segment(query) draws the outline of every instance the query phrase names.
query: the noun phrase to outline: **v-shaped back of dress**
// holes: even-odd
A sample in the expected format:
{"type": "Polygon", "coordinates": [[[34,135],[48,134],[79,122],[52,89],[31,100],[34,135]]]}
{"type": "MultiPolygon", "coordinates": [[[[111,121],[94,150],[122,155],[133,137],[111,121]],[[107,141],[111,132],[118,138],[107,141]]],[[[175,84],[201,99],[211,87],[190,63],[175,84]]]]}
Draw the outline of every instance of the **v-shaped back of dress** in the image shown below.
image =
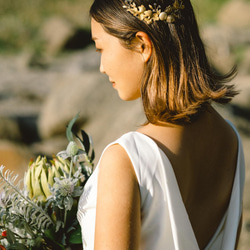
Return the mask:
{"type": "Polygon", "coordinates": [[[141,249],[199,249],[187,214],[185,209],[174,173],[171,164],[166,156],[159,148],[153,140],[146,136],[137,132],[131,132],[118,139],[117,141],[126,151],[130,158],[134,167],[140,188],[141,196],[142,225],[141,236],[141,249]]]}
{"type": "MultiPolygon", "coordinates": [[[[108,146],[119,143],[125,149],[134,167],[139,185],[141,198],[141,229],[140,250],[150,250],[154,249],[159,250],[199,250],[198,244],[194,233],[186,210],[181,195],[173,169],[170,162],[167,157],[152,139],[138,132],[129,132],[108,146]]],[[[241,206],[244,178],[244,160],[241,142],[236,130],[239,142],[237,168],[229,207],[214,236],[206,248],[206,250],[216,250],[220,249],[227,250],[234,249],[236,238],[237,230],[241,215],[241,206]]],[[[85,249],[94,249],[94,225],[88,225],[91,220],[94,224],[95,218],[95,213],[97,190],[98,166],[95,172],[90,178],[85,187],[85,191],[80,200],[79,205],[78,218],[82,228],[82,233],[85,249]]]]}

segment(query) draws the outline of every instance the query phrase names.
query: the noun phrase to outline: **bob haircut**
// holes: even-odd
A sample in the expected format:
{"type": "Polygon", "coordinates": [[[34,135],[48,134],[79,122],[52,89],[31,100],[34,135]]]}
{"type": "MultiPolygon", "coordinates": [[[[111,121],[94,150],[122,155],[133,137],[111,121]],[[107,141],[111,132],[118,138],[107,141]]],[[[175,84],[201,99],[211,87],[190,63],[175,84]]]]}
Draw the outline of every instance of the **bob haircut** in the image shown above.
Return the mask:
{"type": "MultiPolygon", "coordinates": [[[[226,85],[236,74],[236,66],[228,74],[220,75],[215,72],[209,64],[202,41],[200,37],[197,23],[192,6],[189,0],[183,0],[184,9],[179,11],[179,15],[174,23],[169,23],[165,21],[154,21],[150,24],[140,20],[123,8],[125,0],[95,0],[90,10],[90,16],[96,21],[101,24],[105,31],[111,35],[117,37],[125,48],[131,49],[135,49],[135,36],[138,31],[144,32],[149,36],[152,46],[152,54],[145,67],[144,74],[141,86],[141,95],[145,114],[147,118],[148,122],[155,124],[165,122],[175,124],[184,124],[190,122],[213,101],[222,104],[228,103],[238,93],[234,89],[234,85],[226,85]]],[[[144,5],[147,10],[149,5],[160,5],[164,9],[178,0],[133,0],[136,6],[144,5]]]]}

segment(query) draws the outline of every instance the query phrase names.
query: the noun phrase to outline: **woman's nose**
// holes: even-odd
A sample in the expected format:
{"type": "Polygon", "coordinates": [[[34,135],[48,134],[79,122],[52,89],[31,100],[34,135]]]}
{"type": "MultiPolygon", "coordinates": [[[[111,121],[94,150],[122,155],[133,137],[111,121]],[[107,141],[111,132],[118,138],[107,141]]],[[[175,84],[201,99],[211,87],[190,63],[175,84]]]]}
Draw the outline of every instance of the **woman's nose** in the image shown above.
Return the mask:
{"type": "Polygon", "coordinates": [[[100,64],[100,72],[105,74],[105,72],[104,68],[102,64],[102,61],[100,64]]]}

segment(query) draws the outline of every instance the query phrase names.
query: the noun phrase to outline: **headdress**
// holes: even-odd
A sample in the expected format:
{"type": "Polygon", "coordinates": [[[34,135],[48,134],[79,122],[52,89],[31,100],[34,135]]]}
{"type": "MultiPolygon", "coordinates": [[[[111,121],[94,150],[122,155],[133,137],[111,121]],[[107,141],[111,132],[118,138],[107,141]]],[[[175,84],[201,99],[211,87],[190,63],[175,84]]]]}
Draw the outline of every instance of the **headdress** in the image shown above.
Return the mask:
{"type": "Polygon", "coordinates": [[[172,23],[179,19],[180,14],[179,16],[180,11],[184,9],[185,7],[182,2],[182,1],[175,0],[173,4],[168,6],[163,10],[161,6],[154,3],[152,7],[152,5],[148,5],[149,9],[148,9],[143,5],[137,6],[135,2],[132,1],[134,0],[125,0],[125,5],[122,7],[125,8],[125,9],[136,17],[150,25],[153,21],[167,21],[168,23],[172,23]]]}

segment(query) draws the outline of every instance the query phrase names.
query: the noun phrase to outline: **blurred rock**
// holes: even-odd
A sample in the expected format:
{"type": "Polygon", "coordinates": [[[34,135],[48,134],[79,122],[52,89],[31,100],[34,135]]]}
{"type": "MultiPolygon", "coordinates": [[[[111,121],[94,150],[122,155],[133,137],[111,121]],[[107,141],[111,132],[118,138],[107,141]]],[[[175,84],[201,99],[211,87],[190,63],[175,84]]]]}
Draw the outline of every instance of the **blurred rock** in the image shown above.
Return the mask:
{"type": "Polygon", "coordinates": [[[246,114],[247,112],[249,116],[248,118],[250,122],[250,75],[246,75],[244,76],[239,76],[234,80],[237,85],[237,89],[239,89],[240,93],[239,95],[238,95],[234,98],[232,103],[237,106],[243,110],[246,110],[246,114]]]}
{"type": "Polygon", "coordinates": [[[209,59],[214,67],[215,68],[219,71],[223,73],[225,73],[229,71],[233,66],[235,64],[235,60],[231,50],[230,39],[232,35],[232,30],[228,27],[223,27],[216,25],[211,25],[204,27],[202,30],[202,36],[207,54],[209,59]]]}
{"type": "Polygon", "coordinates": [[[106,100],[106,103],[101,104],[98,111],[90,117],[89,121],[81,127],[93,137],[93,138],[96,155],[96,164],[101,154],[101,153],[107,145],[118,138],[123,134],[129,131],[133,131],[137,129],[146,121],[145,116],[143,112],[140,100],[125,102],[119,99],[117,95],[116,91],[112,90],[109,95],[109,100],[106,100]]]}
{"type": "Polygon", "coordinates": [[[39,121],[39,128],[40,134],[43,139],[48,138],[52,136],[57,134],[64,133],[67,124],[76,114],[80,112],[84,120],[87,120],[91,114],[95,114],[97,110],[105,101],[108,97],[106,92],[106,88],[101,84],[103,81],[103,77],[101,74],[91,73],[83,73],[81,74],[73,74],[63,75],[63,77],[58,79],[58,81],[52,89],[49,95],[45,101],[40,114],[39,121]]]}
{"type": "Polygon", "coordinates": [[[32,153],[37,156],[39,155],[43,155],[49,158],[61,151],[66,149],[67,145],[68,145],[68,141],[65,135],[65,134],[61,136],[55,136],[46,140],[44,140],[34,143],[30,146],[32,153]]]}
{"type": "MultiPolygon", "coordinates": [[[[91,45],[82,50],[64,54],[53,59],[53,61],[50,65],[49,69],[46,71],[53,72],[57,72],[61,77],[64,75],[73,74],[77,75],[82,73],[83,72],[93,72],[97,73],[99,70],[100,55],[96,52],[93,45],[91,45]]],[[[55,82],[56,78],[54,81],[55,82]]]]}
{"type": "MultiPolygon", "coordinates": [[[[241,65],[240,72],[244,75],[250,75],[250,46],[248,46],[243,52],[241,65]]],[[[249,43],[250,45],[250,42],[249,43]]]]}
{"type": "Polygon", "coordinates": [[[22,55],[10,56],[4,56],[0,57],[0,70],[1,74],[0,83],[0,116],[5,117],[10,117],[14,118],[18,116],[36,115],[39,111],[42,103],[47,94],[50,90],[51,84],[53,83],[56,72],[46,71],[46,74],[44,71],[30,70],[27,64],[27,56],[20,54],[22,55]]]}
{"type": "Polygon", "coordinates": [[[250,27],[250,14],[249,16],[250,10],[250,3],[245,0],[232,0],[225,3],[225,4],[219,12],[218,15],[218,23],[227,26],[233,27],[235,28],[250,27]]]}
{"type": "Polygon", "coordinates": [[[201,33],[209,59],[212,64],[218,71],[222,73],[227,73],[236,63],[239,68],[240,72],[245,73],[245,74],[249,73],[249,58],[250,56],[246,53],[249,49],[250,39],[250,28],[241,28],[237,29],[229,26],[215,25],[208,25],[203,28],[201,33]]]}
{"type": "Polygon", "coordinates": [[[91,43],[92,43],[91,32],[82,28],[75,28],[74,33],[68,40],[65,44],[63,48],[63,49],[67,51],[71,51],[85,48],[86,47],[91,43]]]}
{"type": "MultiPolygon", "coordinates": [[[[45,56],[53,56],[64,50],[73,50],[82,49],[89,45],[92,41],[90,31],[84,29],[80,27],[77,27],[71,23],[60,17],[55,16],[47,19],[40,31],[41,37],[44,42],[45,56]]],[[[31,63],[37,60],[36,56],[31,63]]]]}
{"type": "Polygon", "coordinates": [[[20,141],[21,137],[20,129],[19,128],[18,124],[15,120],[8,118],[0,117],[0,139],[2,140],[19,141],[20,141]]]}
{"type": "Polygon", "coordinates": [[[29,161],[30,161],[33,156],[30,152],[30,150],[25,146],[20,144],[12,143],[9,141],[0,140],[0,165],[4,165],[5,167],[11,171],[14,171],[14,173],[19,175],[19,178],[23,178],[23,175],[28,166],[29,161]]]}
{"type": "Polygon", "coordinates": [[[247,74],[250,72],[249,65],[249,57],[248,53],[250,41],[250,3],[243,0],[231,0],[224,5],[219,12],[218,17],[218,21],[216,24],[212,24],[202,27],[202,37],[205,44],[206,49],[209,58],[212,64],[219,72],[223,73],[227,73],[236,63],[239,68],[239,72],[247,74]]]}
{"type": "Polygon", "coordinates": [[[72,37],[74,33],[74,29],[73,25],[68,22],[64,19],[60,17],[54,17],[47,19],[43,26],[41,30],[41,37],[43,41],[44,39],[46,54],[53,55],[57,54],[62,48],[68,40],[72,37]]]}
{"type": "MultiPolygon", "coordinates": [[[[246,76],[238,75],[232,82],[236,85],[236,89],[240,92],[239,93],[232,101],[232,102],[225,106],[216,104],[215,106],[218,112],[226,119],[230,120],[236,127],[242,136],[245,140],[245,141],[249,140],[250,136],[250,76],[246,76]]],[[[247,159],[247,163],[249,168],[250,166],[250,158],[248,158],[247,159]]],[[[245,154],[248,155],[250,156],[250,154],[245,154]]]]}

